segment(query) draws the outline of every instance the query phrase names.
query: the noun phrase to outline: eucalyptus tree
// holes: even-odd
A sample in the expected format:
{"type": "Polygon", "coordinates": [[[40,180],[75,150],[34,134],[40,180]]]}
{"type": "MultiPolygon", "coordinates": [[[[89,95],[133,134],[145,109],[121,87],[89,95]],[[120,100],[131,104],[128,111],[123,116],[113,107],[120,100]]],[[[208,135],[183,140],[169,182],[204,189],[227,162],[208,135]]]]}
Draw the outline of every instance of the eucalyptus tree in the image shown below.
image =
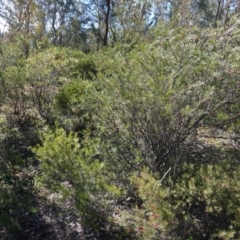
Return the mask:
{"type": "Polygon", "coordinates": [[[76,0],[62,0],[58,1],[46,0],[41,0],[41,4],[46,13],[45,18],[46,25],[47,35],[52,43],[57,46],[67,46],[73,37],[73,35],[77,35],[81,29],[81,14],[80,1],[76,0]]]}
{"type": "Polygon", "coordinates": [[[2,6],[0,13],[2,17],[6,23],[7,27],[7,32],[6,34],[9,41],[16,41],[22,47],[23,53],[27,58],[31,50],[32,49],[37,47],[37,42],[41,41],[44,35],[44,13],[35,0],[13,0],[11,1],[3,1],[2,6]]]}
{"type": "Polygon", "coordinates": [[[216,0],[210,1],[212,0],[195,0],[187,1],[183,0],[171,1],[167,0],[162,2],[167,2],[168,10],[170,15],[170,19],[173,20],[175,19],[181,25],[197,25],[201,27],[216,27],[226,25],[229,20],[230,16],[238,11],[239,5],[236,1],[216,0]]]}

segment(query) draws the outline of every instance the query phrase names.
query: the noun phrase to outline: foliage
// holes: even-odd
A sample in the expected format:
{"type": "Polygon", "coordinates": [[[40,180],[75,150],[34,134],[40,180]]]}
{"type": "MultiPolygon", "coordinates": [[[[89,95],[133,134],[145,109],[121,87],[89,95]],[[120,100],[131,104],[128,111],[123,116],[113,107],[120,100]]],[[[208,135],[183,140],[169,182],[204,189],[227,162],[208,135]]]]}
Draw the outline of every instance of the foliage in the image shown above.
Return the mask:
{"type": "Polygon", "coordinates": [[[8,22],[9,30],[0,40],[0,179],[2,188],[0,192],[0,233],[6,230],[19,233],[24,231],[24,224],[20,221],[22,216],[28,215],[37,204],[51,204],[50,197],[57,206],[57,214],[62,215],[61,207],[67,208],[68,216],[79,215],[86,231],[95,239],[103,238],[126,239],[225,239],[240,238],[239,213],[239,108],[240,104],[239,63],[240,58],[238,14],[234,16],[239,4],[233,0],[229,6],[226,1],[177,1],[161,0],[132,2],[128,1],[90,1],[24,1],[14,0],[10,7],[6,0],[0,13],[8,22]],[[90,52],[85,54],[79,48],[90,52]]]}
{"type": "Polygon", "coordinates": [[[190,164],[183,167],[183,174],[177,181],[171,191],[173,207],[175,210],[179,225],[176,229],[181,234],[184,232],[193,238],[202,239],[213,239],[217,237],[218,239],[225,238],[230,239],[239,237],[239,212],[238,208],[239,190],[239,164],[236,160],[229,160],[213,164],[200,165],[200,166],[190,164]]]}
{"type": "Polygon", "coordinates": [[[162,181],[166,182],[163,177],[160,181],[155,177],[151,176],[148,170],[143,170],[140,174],[134,175],[129,179],[134,186],[135,192],[142,200],[141,206],[135,206],[130,210],[128,209],[118,208],[118,216],[112,219],[125,228],[131,234],[135,233],[138,239],[231,239],[239,237],[239,191],[239,163],[229,160],[221,163],[201,165],[185,164],[182,170],[183,174],[174,182],[171,178],[167,177],[167,185],[162,183],[162,181]]]}
{"type": "Polygon", "coordinates": [[[26,64],[28,85],[29,89],[29,94],[31,98],[34,108],[36,108],[42,118],[46,120],[52,124],[53,122],[54,115],[52,107],[55,95],[58,91],[62,84],[70,82],[72,78],[84,78],[91,79],[95,72],[94,64],[92,62],[90,58],[81,52],[73,51],[67,49],[61,48],[52,48],[33,55],[29,57],[26,64]]]}
{"type": "Polygon", "coordinates": [[[169,193],[169,189],[161,184],[161,181],[157,181],[152,175],[149,169],[144,169],[139,173],[135,173],[130,177],[130,181],[136,195],[141,198],[142,202],[140,206],[136,205],[131,210],[122,208],[118,206],[116,210],[118,213],[118,217],[113,217],[112,221],[119,224],[126,229],[129,234],[135,235],[137,239],[164,239],[168,236],[174,222],[174,216],[171,205],[169,193]]]}
{"type": "Polygon", "coordinates": [[[98,101],[97,96],[96,98],[97,92],[94,83],[86,80],[81,80],[77,79],[79,80],[74,80],[67,85],[64,85],[55,96],[55,108],[59,111],[58,120],[59,124],[64,125],[66,130],[73,130],[81,135],[83,135],[86,129],[90,130],[94,128],[94,117],[100,109],[99,108],[100,103],[98,101]]]}
{"type": "Polygon", "coordinates": [[[53,124],[55,114],[52,108],[54,97],[62,85],[70,82],[72,78],[92,79],[96,73],[95,67],[90,56],[88,56],[79,51],[74,51],[62,48],[51,48],[44,51],[30,55],[27,60],[23,59],[19,56],[17,51],[15,48],[13,53],[7,49],[3,49],[4,53],[1,59],[1,64],[3,68],[1,76],[1,81],[2,85],[1,92],[1,102],[5,105],[4,110],[12,122],[14,122],[19,126],[27,124],[35,118],[39,119],[39,116],[49,124],[53,124]],[[13,58],[15,60],[9,59],[9,57],[13,58]]]}
{"type": "Polygon", "coordinates": [[[50,190],[60,193],[62,198],[73,198],[75,204],[82,216],[85,222],[93,227],[102,219],[104,220],[111,210],[110,204],[113,199],[120,194],[119,190],[111,181],[114,176],[110,173],[106,172],[105,167],[105,163],[100,161],[94,157],[95,152],[98,146],[98,142],[90,142],[91,144],[86,140],[83,146],[80,147],[79,141],[76,134],[72,133],[67,134],[63,129],[58,128],[54,131],[46,131],[42,136],[42,145],[39,145],[32,149],[34,153],[36,153],[41,164],[42,173],[38,181],[46,186],[50,190]]]}
{"type": "MultiPolygon", "coordinates": [[[[216,113],[225,112],[228,105],[232,108],[238,100],[231,92],[236,90],[238,82],[235,73],[232,77],[229,73],[229,66],[235,67],[236,62],[232,61],[232,54],[239,51],[239,47],[235,45],[233,50],[230,42],[224,42],[225,48],[222,48],[223,40],[218,40],[223,30],[203,30],[199,33],[196,28],[188,29],[177,28],[175,29],[165,29],[157,32],[159,39],[149,44],[139,44],[127,51],[117,48],[104,52],[96,59],[99,73],[98,77],[101,90],[101,97],[105,103],[103,107],[99,121],[102,130],[103,144],[111,146],[108,150],[113,161],[121,162],[123,166],[131,169],[140,165],[148,165],[153,171],[157,170],[163,173],[172,165],[175,169],[184,161],[188,161],[189,142],[193,147],[193,142],[198,143],[196,132],[204,125],[213,127],[216,123],[216,113]],[[195,38],[199,38],[199,42],[197,44],[195,38]],[[137,158],[141,161],[134,162],[137,158]]],[[[194,152],[199,150],[193,148],[194,152]]]]}
{"type": "Polygon", "coordinates": [[[9,129],[9,125],[5,119],[1,117],[0,130],[0,134],[1,138],[0,145],[1,150],[0,155],[0,180],[1,184],[0,201],[0,218],[1,232],[5,228],[8,234],[13,233],[18,235],[21,229],[21,225],[19,223],[18,218],[30,211],[33,205],[35,191],[33,181],[34,183],[34,169],[32,165],[34,159],[28,146],[36,144],[37,141],[36,136],[33,131],[22,132],[17,130],[17,128],[9,129]],[[31,136],[28,136],[30,132],[31,136]]]}

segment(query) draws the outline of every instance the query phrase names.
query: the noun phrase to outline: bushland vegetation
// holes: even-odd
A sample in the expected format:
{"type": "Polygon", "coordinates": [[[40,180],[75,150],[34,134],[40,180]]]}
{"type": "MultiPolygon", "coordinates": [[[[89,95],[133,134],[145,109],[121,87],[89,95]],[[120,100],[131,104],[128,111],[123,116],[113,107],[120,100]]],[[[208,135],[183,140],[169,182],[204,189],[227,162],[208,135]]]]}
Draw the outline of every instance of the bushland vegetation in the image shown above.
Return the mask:
{"type": "Polygon", "coordinates": [[[4,239],[207,239],[240,239],[240,127],[240,29],[238,1],[166,1],[66,1],[14,0],[10,5],[3,0],[0,15],[5,21],[7,28],[1,33],[0,46],[0,236],[4,239]]]}

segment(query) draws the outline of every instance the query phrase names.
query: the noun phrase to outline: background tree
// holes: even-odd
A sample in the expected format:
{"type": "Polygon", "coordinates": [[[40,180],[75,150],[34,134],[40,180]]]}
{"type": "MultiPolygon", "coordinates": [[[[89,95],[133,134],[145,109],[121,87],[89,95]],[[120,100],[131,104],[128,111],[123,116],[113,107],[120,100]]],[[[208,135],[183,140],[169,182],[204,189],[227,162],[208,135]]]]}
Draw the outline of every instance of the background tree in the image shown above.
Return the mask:
{"type": "Polygon", "coordinates": [[[4,2],[1,13],[1,17],[6,21],[7,27],[7,38],[11,41],[17,41],[20,45],[22,49],[25,56],[28,57],[31,50],[38,48],[38,43],[42,41],[44,36],[45,27],[44,22],[44,13],[42,10],[34,0],[30,0],[22,1],[15,0],[10,2],[4,2]]]}

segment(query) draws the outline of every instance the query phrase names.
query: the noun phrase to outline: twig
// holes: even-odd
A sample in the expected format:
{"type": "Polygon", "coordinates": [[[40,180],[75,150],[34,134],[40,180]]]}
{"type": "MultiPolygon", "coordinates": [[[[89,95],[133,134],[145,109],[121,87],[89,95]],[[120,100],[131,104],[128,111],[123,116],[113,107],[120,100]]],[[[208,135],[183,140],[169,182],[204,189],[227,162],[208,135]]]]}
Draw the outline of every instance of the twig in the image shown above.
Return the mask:
{"type": "Polygon", "coordinates": [[[157,182],[157,183],[161,184],[159,183],[163,183],[162,182],[168,173],[170,172],[171,168],[171,166],[166,173],[164,175],[161,180],[157,182]]]}
{"type": "Polygon", "coordinates": [[[158,181],[157,182],[155,185],[151,194],[145,201],[146,202],[150,199],[156,189],[157,185],[162,183],[162,182],[166,176],[171,170],[171,167],[170,167],[167,172],[163,175],[162,179],[158,181]]]}

